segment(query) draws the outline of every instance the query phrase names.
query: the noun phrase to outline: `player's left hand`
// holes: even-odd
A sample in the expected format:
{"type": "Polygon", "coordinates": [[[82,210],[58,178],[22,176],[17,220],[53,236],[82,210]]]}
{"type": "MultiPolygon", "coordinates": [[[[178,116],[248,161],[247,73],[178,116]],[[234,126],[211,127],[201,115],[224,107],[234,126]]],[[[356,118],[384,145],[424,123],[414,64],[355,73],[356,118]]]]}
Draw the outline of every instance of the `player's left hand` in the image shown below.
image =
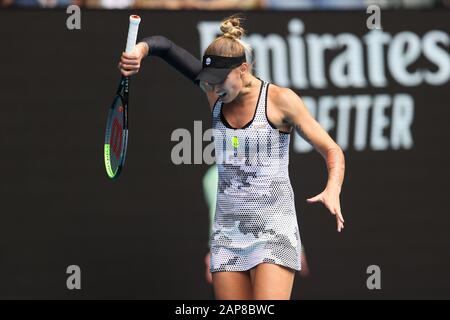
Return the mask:
{"type": "Polygon", "coordinates": [[[210,271],[210,260],[211,254],[212,253],[208,252],[205,257],[204,260],[206,269],[205,272],[205,277],[206,281],[208,284],[212,284],[212,275],[210,271]]]}
{"type": "Polygon", "coordinates": [[[341,191],[336,187],[331,187],[327,186],[324,191],[314,197],[307,199],[307,203],[312,203],[321,202],[330,210],[331,214],[335,215],[337,223],[337,231],[340,232],[344,227],[344,220],[341,212],[339,195],[341,191]]]}

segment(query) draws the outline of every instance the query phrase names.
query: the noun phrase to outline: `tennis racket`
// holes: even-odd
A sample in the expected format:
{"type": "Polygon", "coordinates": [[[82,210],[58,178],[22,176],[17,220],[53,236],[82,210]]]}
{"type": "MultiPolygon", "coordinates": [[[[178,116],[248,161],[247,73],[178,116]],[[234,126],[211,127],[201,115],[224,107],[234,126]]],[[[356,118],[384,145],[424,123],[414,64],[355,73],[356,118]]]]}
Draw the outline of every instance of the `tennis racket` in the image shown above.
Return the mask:
{"type": "MultiPolygon", "coordinates": [[[[128,106],[129,84],[129,77],[122,76],[114,99],[109,111],[107,121],[104,144],[104,158],[106,171],[108,176],[113,179],[118,177],[124,165],[128,140],[128,106]]],[[[136,15],[131,15],[129,19],[129,25],[126,48],[127,53],[133,50],[136,44],[138,29],[141,18],[136,15]]]]}

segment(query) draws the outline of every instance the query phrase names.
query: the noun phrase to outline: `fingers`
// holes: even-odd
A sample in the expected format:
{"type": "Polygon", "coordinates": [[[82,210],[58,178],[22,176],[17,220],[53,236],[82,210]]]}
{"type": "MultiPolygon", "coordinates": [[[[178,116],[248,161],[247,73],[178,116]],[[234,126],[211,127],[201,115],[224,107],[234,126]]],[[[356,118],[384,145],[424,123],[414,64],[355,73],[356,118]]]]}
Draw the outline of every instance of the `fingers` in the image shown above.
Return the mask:
{"type": "Polygon", "coordinates": [[[344,221],[341,211],[340,213],[340,209],[337,209],[334,214],[335,214],[337,223],[337,231],[340,232],[341,232],[342,229],[344,229],[344,221]]]}
{"type": "Polygon", "coordinates": [[[124,52],[123,51],[120,61],[118,65],[119,70],[121,71],[122,75],[126,76],[130,76],[135,74],[139,72],[140,67],[140,63],[141,59],[139,57],[137,53],[133,52],[128,53],[124,52]]]}
{"type": "Polygon", "coordinates": [[[340,232],[344,229],[344,220],[342,214],[340,210],[340,208],[330,208],[330,213],[334,215],[335,215],[337,224],[337,231],[340,232]]]}
{"type": "Polygon", "coordinates": [[[314,197],[306,199],[308,203],[322,202],[327,208],[329,210],[331,214],[335,215],[337,223],[337,231],[340,232],[344,229],[344,221],[345,223],[340,207],[339,200],[335,201],[329,199],[331,198],[326,195],[322,196],[323,193],[322,193],[314,197]]]}
{"type": "Polygon", "coordinates": [[[342,223],[344,223],[345,222],[341,212],[339,211],[341,210],[337,210],[337,216],[342,223]]]}
{"type": "Polygon", "coordinates": [[[321,196],[320,194],[312,198],[307,199],[307,202],[312,203],[319,201],[321,201],[321,196]]]}
{"type": "Polygon", "coordinates": [[[119,69],[120,71],[123,76],[128,77],[136,74],[139,72],[136,70],[127,70],[120,68],[119,69]]]}
{"type": "Polygon", "coordinates": [[[205,275],[207,283],[212,284],[212,275],[210,271],[210,253],[208,253],[205,257],[204,261],[205,263],[206,270],[205,275]]]}
{"type": "Polygon", "coordinates": [[[118,66],[119,66],[120,69],[123,69],[128,71],[131,70],[139,70],[140,66],[140,64],[129,64],[121,62],[120,62],[118,66]]]}
{"type": "Polygon", "coordinates": [[[130,51],[132,52],[123,52],[122,54],[122,58],[128,59],[130,60],[134,60],[139,59],[139,58],[138,54],[134,51],[130,51]]]}
{"type": "Polygon", "coordinates": [[[130,76],[138,73],[140,66],[139,64],[137,65],[124,64],[121,62],[119,62],[118,67],[118,68],[124,76],[130,76]]]}
{"type": "Polygon", "coordinates": [[[131,65],[139,65],[140,63],[138,59],[130,59],[124,58],[122,57],[120,62],[124,64],[131,65]]]}
{"type": "Polygon", "coordinates": [[[337,215],[336,214],[337,226],[337,231],[339,232],[343,231],[341,230],[344,229],[344,225],[342,221],[339,219],[337,215]]]}

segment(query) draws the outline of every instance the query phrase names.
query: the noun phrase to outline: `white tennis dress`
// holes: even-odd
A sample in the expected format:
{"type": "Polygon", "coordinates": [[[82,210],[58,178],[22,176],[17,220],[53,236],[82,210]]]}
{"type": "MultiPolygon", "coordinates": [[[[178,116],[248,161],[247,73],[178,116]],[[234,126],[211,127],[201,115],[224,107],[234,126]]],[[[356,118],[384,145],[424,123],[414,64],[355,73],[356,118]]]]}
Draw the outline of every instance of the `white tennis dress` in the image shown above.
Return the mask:
{"type": "Polygon", "coordinates": [[[296,270],[300,270],[300,261],[301,243],[296,214],[293,192],[288,173],[290,133],[281,132],[270,123],[267,117],[267,95],[269,84],[261,80],[261,88],[253,119],[242,128],[232,128],[226,120],[222,112],[223,101],[218,100],[213,107],[213,124],[215,148],[219,177],[215,216],[210,240],[211,252],[211,272],[226,271],[243,271],[248,270],[261,263],[271,263],[281,265],[296,270]]]}

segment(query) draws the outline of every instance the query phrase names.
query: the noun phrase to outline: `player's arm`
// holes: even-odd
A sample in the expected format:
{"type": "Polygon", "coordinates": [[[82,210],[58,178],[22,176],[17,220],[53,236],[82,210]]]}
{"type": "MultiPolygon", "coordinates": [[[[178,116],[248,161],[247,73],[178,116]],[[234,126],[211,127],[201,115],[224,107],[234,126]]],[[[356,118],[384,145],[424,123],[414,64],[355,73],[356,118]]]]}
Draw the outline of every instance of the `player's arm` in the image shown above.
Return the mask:
{"type": "Polygon", "coordinates": [[[332,139],[329,135],[311,115],[300,97],[292,90],[288,88],[282,88],[278,87],[277,90],[271,90],[275,93],[270,97],[279,111],[283,122],[288,124],[297,130],[302,137],[307,141],[325,158],[328,151],[332,149],[341,149],[332,139]]]}
{"type": "Polygon", "coordinates": [[[328,179],[325,191],[315,197],[309,199],[309,202],[323,202],[332,214],[336,215],[339,232],[343,227],[343,219],[340,207],[339,196],[343,182],[345,169],[345,160],[343,151],[320,125],[311,115],[301,99],[295,92],[287,88],[279,88],[278,92],[272,98],[277,110],[281,115],[282,121],[289,124],[296,129],[301,136],[312,145],[322,156],[326,163],[328,171],[328,179]]]}
{"type": "Polygon", "coordinates": [[[345,164],[343,152],[339,146],[311,115],[300,97],[293,91],[287,88],[280,88],[278,94],[275,95],[275,103],[277,107],[281,112],[284,121],[296,129],[300,135],[314,147],[322,156],[327,162],[330,172],[329,183],[341,187],[343,179],[345,164]]]}
{"type": "MultiPolygon", "coordinates": [[[[118,66],[124,76],[129,76],[138,73],[140,68],[142,59],[149,55],[152,56],[157,56],[164,60],[196,85],[200,85],[195,79],[202,69],[201,61],[184,49],[177,45],[166,37],[157,35],[145,38],[137,44],[134,50],[130,54],[123,53],[118,66]]],[[[205,92],[210,106],[213,106],[219,96],[214,92],[205,92]]]]}
{"type": "Polygon", "coordinates": [[[119,68],[123,75],[127,76],[135,74],[139,71],[141,64],[141,60],[147,56],[157,56],[161,58],[194,83],[196,84],[195,79],[202,69],[201,61],[184,49],[177,45],[167,38],[163,36],[153,36],[142,39],[131,53],[123,53],[119,64],[119,68]]]}

